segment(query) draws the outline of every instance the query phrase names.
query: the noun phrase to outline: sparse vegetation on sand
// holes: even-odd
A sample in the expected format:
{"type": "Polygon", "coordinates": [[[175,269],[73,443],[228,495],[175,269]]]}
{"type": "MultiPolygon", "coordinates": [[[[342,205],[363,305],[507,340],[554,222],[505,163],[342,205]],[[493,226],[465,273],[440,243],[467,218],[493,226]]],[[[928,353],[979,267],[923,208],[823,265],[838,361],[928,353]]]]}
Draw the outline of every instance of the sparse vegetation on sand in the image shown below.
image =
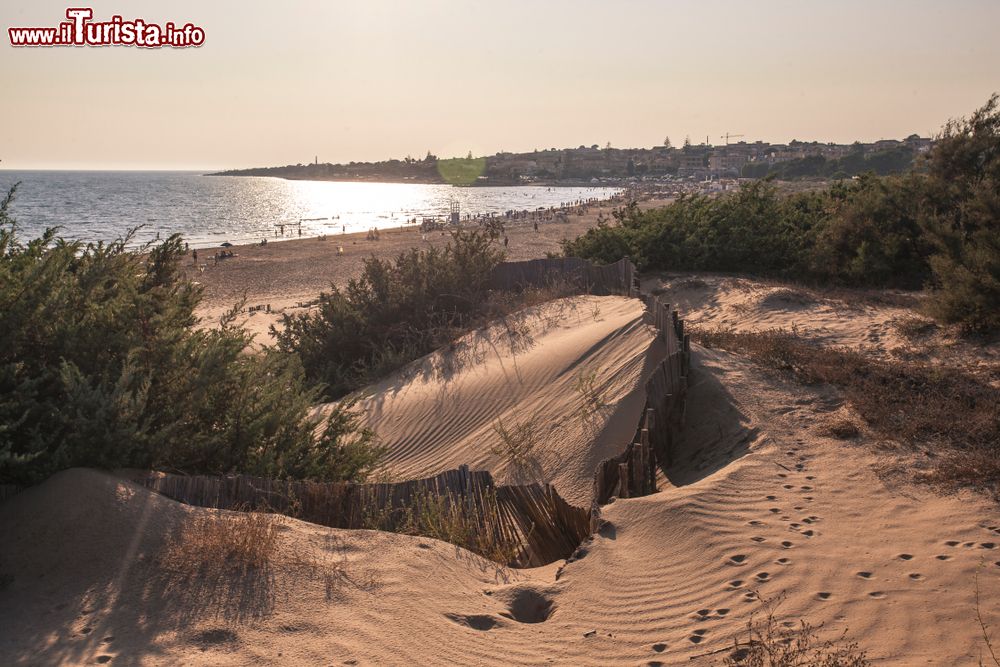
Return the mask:
{"type": "MultiPolygon", "coordinates": [[[[852,408],[876,434],[910,448],[924,446],[933,454],[931,471],[926,475],[928,480],[985,489],[1000,497],[1000,389],[959,370],[917,363],[871,359],[856,351],[813,344],[788,331],[739,332],[723,329],[707,330],[691,327],[692,339],[705,346],[744,354],[766,366],[792,372],[799,379],[809,383],[827,383],[840,388],[852,408]]],[[[846,429],[838,429],[838,437],[847,437],[846,429]]]]}
{"type": "Polygon", "coordinates": [[[190,473],[215,474],[239,472],[261,476],[359,480],[375,466],[381,454],[370,432],[359,428],[347,408],[336,408],[323,418],[309,416],[321,393],[318,387],[309,383],[297,357],[273,349],[249,355],[250,334],[234,323],[236,307],[218,329],[196,330],[194,311],[202,295],[198,287],[181,277],[178,266],[185,247],[178,235],[138,251],[127,250],[129,238],[92,245],[63,241],[50,229],[40,238],[22,243],[9,212],[13,189],[0,205],[0,375],[0,483],[30,484],[68,467],[155,468],[190,473]]]}
{"type": "MultiPolygon", "coordinates": [[[[379,584],[370,571],[350,571],[346,555],[334,534],[326,534],[318,544],[302,544],[289,539],[288,519],[278,514],[258,511],[226,511],[196,510],[168,539],[158,562],[165,585],[183,588],[207,584],[220,590],[231,590],[237,595],[245,595],[248,590],[267,598],[272,597],[278,588],[289,589],[299,578],[322,578],[328,598],[334,597],[342,586],[352,584],[363,590],[373,590],[379,584]]],[[[269,604],[260,609],[270,609],[269,604]]]]}
{"type": "Polygon", "coordinates": [[[583,401],[580,410],[581,417],[586,420],[594,416],[607,406],[607,404],[597,383],[597,370],[580,371],[574,383],[573,388],[583,401]]]}
{"type": "Polygon", "coordinates": [[[501,524],[495,489],[489,489],[475,498],[466,499],[449,492],[427,491],[414,496],[405,508],[393,508],[388,505],[382,508],[369,507],[364,518],[366,527],[376,530],[429,537],[463,547],[501,565],[514,562],[522,543],[517,537],[490,528],[501,524]]]}
{"type": "Polygon", "coordinates": [[[723,663],[728,667],[866,667],[872,664],[856,643],[847,643],[842,636],[839,641],[827,640],[821,641],[817,634],[817,628],[804,621],[790,625],[779,621],[776,614],[782,598],[762,601],[763,613],[754,615],[748,623],[745,639],[735,639],[733,650],[723,663]]]}
{"type": "Polygon", "coordinates": [[[510,468],[513,475],[517,480],[535,479],[540,477],[542,472],[537,450],[540,444],[540,426],[534,418],[521,422],[516,420],[511,427],[499,419],[491,426],[501,441],[490,447],[490,453],[499,458],[510,468]]]}
{"type": "Polygon", "coordinates": [[[616,212],[614,225],[603,224],[563,246],[565,254],[608,262],[628,255],[640,269],[741,272],[821,284],[932,289],[926,311],[938,320],[979,331],[1000,329],[1000,160],[1000,97],[995,95],[968,119],[948,122],[930,154],[907,175],[882,178],[868,173],[855,181],[841,181],[826,190],[782,196],[768,181],[756,181],[723,196],[684,196],[666,208],[641,211],[635,205],[616,212]]]}

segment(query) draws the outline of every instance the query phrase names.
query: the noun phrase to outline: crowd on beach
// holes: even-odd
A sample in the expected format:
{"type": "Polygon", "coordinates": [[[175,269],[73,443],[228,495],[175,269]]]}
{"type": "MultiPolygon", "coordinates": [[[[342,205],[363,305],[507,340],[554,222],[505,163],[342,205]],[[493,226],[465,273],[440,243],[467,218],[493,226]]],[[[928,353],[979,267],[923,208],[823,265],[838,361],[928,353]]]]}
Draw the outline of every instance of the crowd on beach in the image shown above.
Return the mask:
{"type": "MultiPolygon", "coordinates": [[[[501,212],[477,213],[467,213],[459,219],[457,215],[451,220],[445,221],[435,217],[425,217],[420,225],[421,239],[426,242],[431,231],[439,231],[443,233],[456,225],[453,221],[457,218],[457,226],[473,225],[496,230],[505,248],[509,247],[510,239],[505,225],[531,224],[534,231],[538,233],[540,223],[567,222],[572,215],[583,216],[595,208],[613,207],[640,198],[643,193],[628,189],[607,199],[595,198],[579,199],[562,205],[528,210],[511,209],[501,212]]],[[[387,230],[372,226],[366,231],[365,241],[380,242],[382,232],[387,230]]],[[[213,266],[224,260],[237,257],[231,250],[224,249],[213,254],[213,266]]],[[[285,227],[296,226],[292,223],[275,225],[275,237],[284,237],[285,227]]],[[[192,262],[203,272],[208,265],[198,265],[198,252],[195,248],[192,252],[192,262]]],[[[407,219],[401,228],[418,223],[418,217],[407,219]]],[[[346,224],[341,224],[340,235],[348,235],[346,224]]],[[[256,244],[263,247],[269,242],[264,236],[256,244]]],[[[337,254],[342,256],[345,250],[341,242],[337,248],[337,254]]],[[[318,241],[326,241],[328,234],[317,236],[318,241]]],[[[297,227],[298,237],[302,236],[301,221],[297,227]]]]}

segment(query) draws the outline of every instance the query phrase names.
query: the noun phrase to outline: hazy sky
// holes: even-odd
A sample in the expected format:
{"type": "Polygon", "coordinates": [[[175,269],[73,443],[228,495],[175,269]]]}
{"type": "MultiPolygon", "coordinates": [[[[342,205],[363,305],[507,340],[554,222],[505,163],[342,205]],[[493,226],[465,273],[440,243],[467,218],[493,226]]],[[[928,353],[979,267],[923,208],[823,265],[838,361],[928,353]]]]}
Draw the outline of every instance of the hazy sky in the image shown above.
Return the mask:
{"type": "Polygon", "coordinates": [[[89,6],[77,1],[3,0],[0,57],[0,168],[230,168],[319,161],[369,160],[432,153],[446,156],[610,143],[622,147],[658,145],[667,135],[678,146],[688,134],[695,143],[730,132],[777,143],[795,139],[845,142],[933,134],[947,118],[968,114],[1000,87],[1000,0],[601,0],[360,0],[291,0],[265,3],[228,0],[94,0],[95,20],[116,15],[156,22],[194,23],[205,28],[206,45],[194,49],[83,48],[11,48],[6,27],[58,25],[68,6],[89,6]]]}

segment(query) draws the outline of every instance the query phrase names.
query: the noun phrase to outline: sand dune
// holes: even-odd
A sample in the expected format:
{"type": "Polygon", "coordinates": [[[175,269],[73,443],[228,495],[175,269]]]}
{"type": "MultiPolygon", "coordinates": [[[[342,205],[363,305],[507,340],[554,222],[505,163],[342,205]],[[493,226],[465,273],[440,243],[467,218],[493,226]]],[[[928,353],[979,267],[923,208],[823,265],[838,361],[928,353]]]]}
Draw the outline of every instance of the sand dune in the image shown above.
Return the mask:
{"type": "Polygon", "coordinates": [[[642,282],[644,290],[655,290],[682,312],[688,323],[709,328],[719,327],[745,331],[776,329],[792,330],[818,343],[854,348],[876,357],[946,364],[979,374],[990,374],[993,380],[1000,382],[1000,343],[986,344],[964,338],[957,329],[939,326],[918,311],[923,299],[920,293],[879,290],[811,289],[772,282],[706,274],[688,275],[684,274],[645,278],[642,282]]]}
{"type": "MultiPolygon", "coordinates": [[[[824,420],[847,411],[833,389],[801,386],[727,353],[694,348],[684,447],[654,496],[615,501],[602,509],[606,524],[569,562],[521,572],[503,571],[463,550],[429,539],[365,531],[337,531],[289,520],[283,533],[289,547],[340,563],[350,576],[331,592],[322,579],[277,572],[265,580],[214,582],[182,589],[166,585],[155,556],[183,518],[212,511],[188,508],[94,471],[66,471],[0,505],[0,572],[14,578],[0,594],[0,664],[158,664],[563,665],[718,665],[763,598],[785,597],[778,617],[822,624],[821,636],[858,641],[877,665],[976,665],[983,645],[974,610],[977,572],[985,623],[1000,627],[1000,512],[994,502],[969,492],[946,496],[881,475],[882,461],[868,435],[847,443],[823,435],[824,420]]],[[[546,471],[562,493],[585,497],[592,460],[621,445],[615,420],[630,415],[652,347],[636,301],[586,296],[521,314],[522,346],[510,351],[505,333],[478,334],[376,387],[363,405],[393,448],[391,468],[396,475],[416,475],[459,462],[495,466],[485,445],[493,419],[539,414],[552,429],[546,440],[561,464],[546,471]],[[595,433],[578,429],[573,381],[579,370],[596,366],[610,406],[595,433]]],[[[731,296],[725,290],[688,287],[692,320],[717,321],[731,296]]],[[[812,321],[809,308],[795,310],[802,331],[829,330],[832,342],[861,334],[854,319],[812,321]]],[[[790,315],[764,297],[738,310],[780,322],[790,315]]]]}
{"type": "Polygon", "coordinates": [[[654,332],[642,322],[643,307],[637,299],[586,296],[563,299],[518,312],[502,323],[460,338],[452,347],[433,354],[363,392],[365,397],[357,407],[389,449],[387,470],[397,479],[423,478],[464,464],[492,471],[499,480],[517,481],[525,478],[553,482],[567,501],[587,508],[591,502],[593,474],[598,462],[621,452],[634,435],[645,400],[643,386],[662,350],[653,344],[654,332]],[[495,427],[498,421],[508,430],[531,423],[537,439],[534,465],[516,466],[492,452],[503,445],[495,427]],[[579,385],[590,378],[594,381],[585,392],[579,385]]]}

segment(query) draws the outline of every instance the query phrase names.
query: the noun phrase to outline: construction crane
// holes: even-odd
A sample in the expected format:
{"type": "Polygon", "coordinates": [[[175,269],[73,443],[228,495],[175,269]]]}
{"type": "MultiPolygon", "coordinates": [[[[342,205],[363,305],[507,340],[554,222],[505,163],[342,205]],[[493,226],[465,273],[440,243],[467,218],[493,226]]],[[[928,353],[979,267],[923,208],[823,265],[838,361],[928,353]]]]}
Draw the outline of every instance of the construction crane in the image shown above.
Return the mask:
{"type": "Polygon", "coordinates": [[[730,138],[740,138],[745,136],[742,134],[732,134],[727,132],[726,134],[719,137],[725,139],[726,143],[727,146],[730,138]]]}

